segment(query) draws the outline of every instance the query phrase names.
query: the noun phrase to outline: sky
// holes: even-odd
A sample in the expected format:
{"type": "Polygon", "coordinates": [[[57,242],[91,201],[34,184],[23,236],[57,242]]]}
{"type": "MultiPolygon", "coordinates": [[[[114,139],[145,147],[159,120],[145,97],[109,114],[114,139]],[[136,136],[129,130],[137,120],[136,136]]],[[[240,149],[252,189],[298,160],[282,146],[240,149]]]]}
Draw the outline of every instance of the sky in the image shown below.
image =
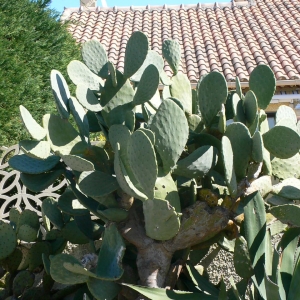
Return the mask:
{"type": "MultiPolygon", "coordinates": [[[[107,6],[111,7],[116,6],[136,6],[157,5],[161,5],[165,4],[170,5],[188,4],[207,3],[212,3],[216,2],[216,0],[106,0],[107,6]]],[[[63,12],[65,6],[66,7],[79,7],[80,0],[52,0],[50,7],[55,9],[60,12],[63,12]]],[[[219,2],[228,2],[231,0],[217,0],[218,3],[219,2]]],[[[101,7],[101,0],[98,0],[97,5],[101,7]]]]}

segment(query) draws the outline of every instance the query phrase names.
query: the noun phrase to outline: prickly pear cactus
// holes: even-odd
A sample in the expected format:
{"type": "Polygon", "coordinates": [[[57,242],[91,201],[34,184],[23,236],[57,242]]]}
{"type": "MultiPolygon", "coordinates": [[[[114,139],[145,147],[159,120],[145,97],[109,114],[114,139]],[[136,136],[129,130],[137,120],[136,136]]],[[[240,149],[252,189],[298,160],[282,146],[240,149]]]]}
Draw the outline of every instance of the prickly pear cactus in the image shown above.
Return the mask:
{"type": "MultiPolygon", "coordinates": [[[[58,113],[45,115],[43,120],[34,120],[25,107],[20,107],[22,119],[33,140],[20,142],[23,153],[9,159],[10,166],[22,172],[21,179],[28,188],[34,191],[42,190],[61,176],[67,179],[69,187],[56,202],[53,198],[44,199],[42,206],[43,222],[12,211],[11,224],[0,224],[0,257],[4,268],[16,278],[15,270],[43,268],[46,275],[45,285],[49,291],[49,278],[63,284],[75,284],[72,291],[79,295],[99,299],[137,299],[136,291],[151,299],[152,292],[155,299],[174,299],[178,296],[200,299],[209,295],[214,299],[227,299],[226,293],[245,295],[244,287],[250,279],[258,285],[262,298],[266,293],[259,284],[270,276],[269,261],[264,260],[265,270],[261,267],[260,255],[264,255],[268,235],[264,236],[261,244],[255,244],[256,236],[265,229],[266,221],[263,198],[270,194],[275,194],[270,202],[294,205],[293,200],[299,200],[299,175],[296,169],[287,170],[285,163],[293,165],[300,149],[300,139],[295,118],[289,109],[281,109],[276,118],[278,124],[269,130],[265,111],[276,89],[274,75],[268,66],[256,67],[250,77],[250,90],[244,96],[239,79],[236,80],[236,91],[229,91],[224,76],[216,71],[202,77],[193,91],[185,75],[180,72],[180,44],[176,41],[166,40],[163,45],[163,55],[173,72],[173,76],[169,78],[163,70],[164,60],[154,51],[149,49],[148,38],[141,32],[134,32],[126,46],[124,72],[117,69],[108,59],[104,48],[98,41],[90,41],[82,47],[83,62],[73,60],[68,67],[69,77],[76,86],[76,95],[71,95],[65,80],[59,71],[51,72],[51,84],[58,113]],[[234,261],[238,274],[245,278],[227,292],[223,280],[217,288],[197,271],[193,264],[201,259],[212,244],[217,243],[225,249],[236,252],[234,261]],[[62,253],[67,241],[78,244],[89,243],[96,259],[89,269],[74,257],[62,253]],[[90,132],[97,132],[106,138],[100,143],[92,144],[90,132]],[[272,187],[271,175],[285,180],[272,187]],[[13,257],[21,256],[19,266],[9,265],[13,257]],[[99,239],[103,242],[99,251],[94,248],[94,241],[99,239]],[[32,248],[25,250],[22,242],[35,243],[32,248]],[[164,291],[167,286],[173,290],[184,288],[186,292],[164,291]],[[161,96],[157,90],[164,85],[161,96]]],[[[284,207],[273,210],[278,219],[295,225],[295,211],[290,205],[283,214],[284,207]]],[[[19,288],[17,294],[22,295],[24,290],[19,288]]],[[[14,294],[8,289],[8,295],[14,294]]]]}

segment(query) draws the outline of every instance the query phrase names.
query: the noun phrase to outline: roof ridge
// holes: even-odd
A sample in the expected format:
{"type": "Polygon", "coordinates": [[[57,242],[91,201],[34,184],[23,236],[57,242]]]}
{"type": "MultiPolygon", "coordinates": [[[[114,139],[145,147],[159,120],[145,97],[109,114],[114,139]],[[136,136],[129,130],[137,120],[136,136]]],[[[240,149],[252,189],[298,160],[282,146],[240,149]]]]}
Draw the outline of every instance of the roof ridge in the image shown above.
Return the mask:
{"type": "Polygon", "coordinates": [[[97,12],[102,11],[143,11],[147,10],[151,11],[156,10],[172,10],[187,9],[191,9],[204,8],[202,9],[210,8],[214,9],[215,8],[232,7],[232,5],[237,6],[249,6],[249,1],[248,0],[224,2],[204,3],[191,4],[169,5],[165,4],[161,5],[157,5],[135,6],[123,6],[103,7],[99,6],[95,7],[83,7],[85,6],[78,7],[64,8],[63,15],[69,15],[70,13],[78,11],[78,12],[85,11],[91,12],[93,11],[97,12]]]}

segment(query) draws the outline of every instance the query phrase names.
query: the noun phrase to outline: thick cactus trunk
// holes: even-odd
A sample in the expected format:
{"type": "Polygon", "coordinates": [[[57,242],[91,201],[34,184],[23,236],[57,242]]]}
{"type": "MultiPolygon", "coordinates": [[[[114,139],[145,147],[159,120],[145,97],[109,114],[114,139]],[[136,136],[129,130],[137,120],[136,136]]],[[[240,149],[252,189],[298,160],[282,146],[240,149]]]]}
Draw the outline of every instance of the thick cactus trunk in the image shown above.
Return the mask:
{"type": "Polygon", "coordinates": [[[181,227],[178,233],[173,239],[163,242],[156,241],[146,236],[142,217],[143,215],[141,207],[132,206],[128,220],[120,225],[119,229],[125,239],[136,246],[138,250],[137,264],[140,280],[139,284],[150,287],[165,287],[166,279],[168,273],[171,265],[171,260],[175,251],[187,248],[200,243],[207,241],[226,228],[229,220],[229,211],[221,207],[210,208],[205,202],[197,202],[193,205],[185,209],[183,212],[181,227]]]}
{"type": "Polygon", "coordinates": [[[173,253],[167,251],[161,243],[153,243],[148,247],[143,249],[139,249],[137,260],[137,265],[139,273],[140,279],[140,284],[144,286],[153,287],[164,287],[166,277],[169,270],[173,253]]]}

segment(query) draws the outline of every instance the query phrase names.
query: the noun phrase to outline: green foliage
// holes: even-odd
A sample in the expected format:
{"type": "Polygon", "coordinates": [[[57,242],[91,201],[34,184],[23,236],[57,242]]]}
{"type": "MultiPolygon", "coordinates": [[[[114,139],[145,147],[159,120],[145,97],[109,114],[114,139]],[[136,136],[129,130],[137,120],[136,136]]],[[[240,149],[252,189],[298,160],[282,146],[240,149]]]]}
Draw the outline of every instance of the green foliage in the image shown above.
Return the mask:
{"type": "MultiPolygon", "coordinates": [[[[9,161],[10,166],[21,171],[24,184],[35,191],[40,190],[60,176],[65,177],[70,186],[57,201],[51,198],[44,199],[42,205],[42,229],[39,233],[39,221],[33,213],[10,210],[11,224],[0,224],[0,237],[7,242],[0,246],[1,265],[15,278],[19,275],[11,259],[22,260],[17,269],[31,271],[43,263],[47,275],[44,281],[49,290],[47,278],[63,284],[70,284],[79,298],[84,293],[97,299],[113,300],[117,295],[126,299],[135,299],[139,296],[128,287],[152,299],[234,299],[245,299],[247,293],[254,299],[273,299],[294,294],[299,290],[295,282],[299,275],[299,228],[287,229],[279,246],[283,250],[282,261],[270,243],[271,233],[280,232],[286,228],[281,222],[300,227],[297,217],[299,207],[292,201],[300,199],[300,179],[292,178],[279,160],[294,160],[300,149],[300,141],[295,121],[290,110],[281,109],[278,114],[276,127],[270,130],[263,109],[271,100],[275,87],[272,71],[266,66],[258,66],[251,75],[251,90],[244,96],[237,79],[237,93],[228,91],[226,82],[222,74],[213,72],[200,79],[196,91],[192,91],[186,76],[178,73],[180,48],[176,41],[165,41],[163,50],[165,58],[173,69],[174,76],[169,79],[164,75],[160,58],[148,49],[148,38],[142,32],[135,32],[126,46],[124,75],[109,62],[104,48],[97,42],[89,42],[82,48],[83,63],[75,59],[68,66],[68,73],[75,86],[77,99],[70,94],[66,82],[58,71],[52,72],[51,82],[59,115],[49,113],[43,117],[43,127],[37,124],[24,107],[20,108],[26,126],[35,141],[20,141],[24,154],[12,157],[9,161]],[[215,242],[227,251],[234,252],[235,272],[244,278],[236,283],[230,278],[231,288],[226,290],[223,280],[215,287],[195,263],[203,258],[215,242]],[[67,242],[80,244],[90,242],[91,250],[98,259],[92,267],[86,269],[80,261],[68,254],[61,254],[67,242]],[[101,132],[103,139],[98,145],[91,145],[90,132],[101,132]],[[278,219],[277,226],[268,223],[266,208],[278,219]],[[29,251],[25,250],[17,239],[35,244],[29,251]],[[159,81],[165,86],[162,100],[157,91],[159,81]],[[272,185],[272,175],[285,179],[276,185],[272,185]],[[102,239],[100,250],[94,249],[94,240],[102,239]],[[264,200],[270,194],[274,194],[266,201],[275,207],[269,209],[264,200]],[[98,122],[97,126],[90,127],[91,116],[98,122]],[[277,276],[275,271],[277,264],[282,273],[277,276]],[[169,285],[172,290],[158,289],[169,285]],[[254,287],[246,292],[249,282],[254,287]],[[234,119],[233,123],[227,126],[228,119],[234,119]],[[288,123],[286,116],[292,119],[293,124],[288,123]],[[266,87],[262,79],[266,75],[266,87]],[[270,154],[274,157],[271,165],[270,154]]],[[[25,297],[25,291],[20,287],[16,293],[25,297]]],[[[58,297],[50,288],[50,296],[58,297]]],[[[8,296],[14,293],[7,289],[8,296]]]]}
{"type": "Polygon", "coordinates": [[[48,7],[50,0],[44,0],[33,1],[27,0],[20,0],[15,6],[10,0],[3,0],[0,4],[0,50],[2,54],[0,60],[0,121],[1,125],[0,132],[0,145],[5,146],[10,146],[27,137],[28,135],[22,124],[18,109],[19,104],[24,105],[32,114],[35,119],[40,123],[43,115],[47,112],[53,112],[55,109],[51,87],[49,83],[49,74],[52,69],[60,69],[66,76],[66,67],[70,60],[79,58],[79,47],[67,31],[67,24],[61,24],[58,19],[59,14],[48,7]]]}

